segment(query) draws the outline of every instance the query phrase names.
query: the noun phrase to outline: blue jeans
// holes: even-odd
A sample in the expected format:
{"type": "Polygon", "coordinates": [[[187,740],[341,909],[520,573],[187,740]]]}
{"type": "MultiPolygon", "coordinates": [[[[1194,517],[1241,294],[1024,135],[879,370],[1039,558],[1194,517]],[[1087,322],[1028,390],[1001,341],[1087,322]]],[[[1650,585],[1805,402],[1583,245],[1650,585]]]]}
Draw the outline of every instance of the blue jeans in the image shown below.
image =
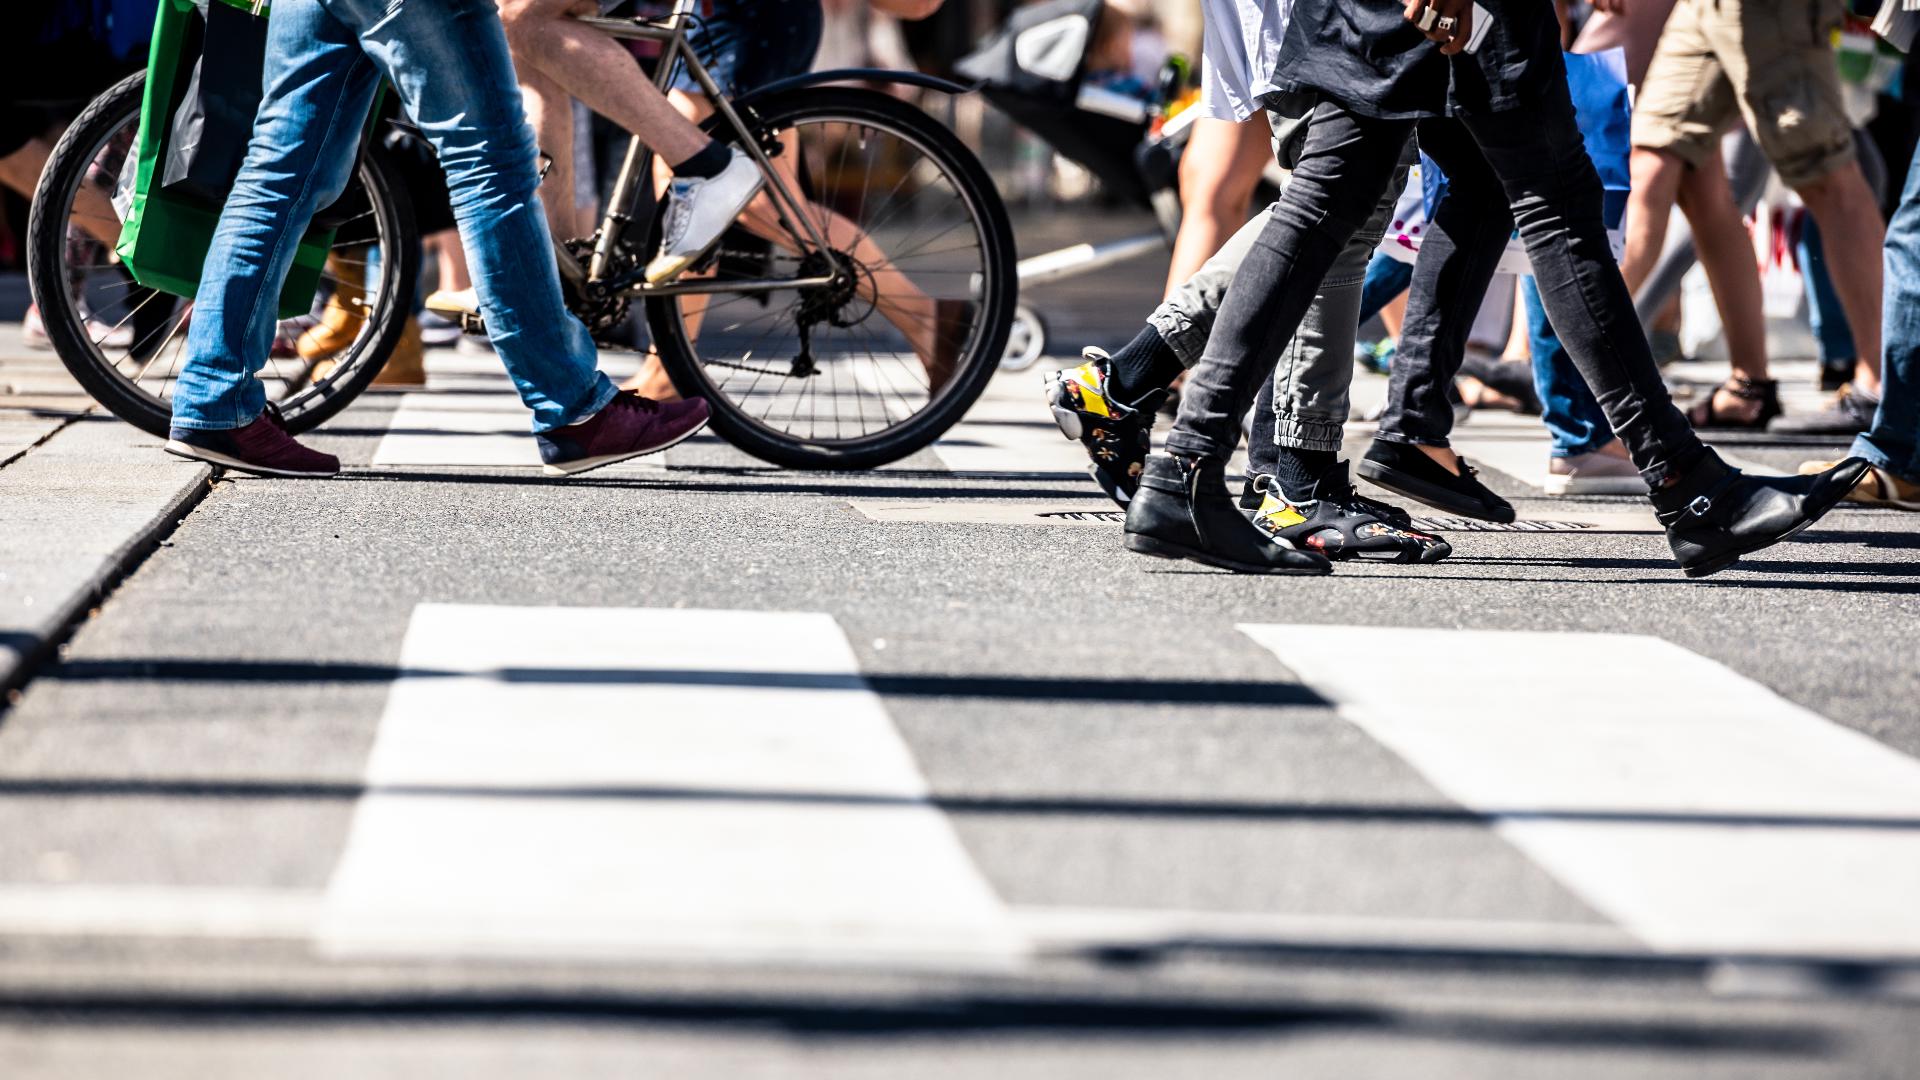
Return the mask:
{"type": "Polygon", "coordinates": [[[175,391],[173,425],[191,429],[230,429],[251,423],[265,408],[265,389],[254,375],[269,357],[279,292],[314,211],[335,200],[350,178],[373,97],[382,77],[396,88],[403,110],[438,152],[490,337],[540,432],[592,415],[617,393],[597,367],[597,352],[586,328],[565,309],[537,186],[536,152],[493,0],[275,0],[271,12],[262,103],[246,158],[221,215],[198,291],[184,368],[175,391]]]}
{"type": "Polygon", "coordinates": [[[1521,277],[1521,290],[1527,313],[1533,379],[1542,405],[1543,421],[1551,438],[1551,456],[1568,457],[1597,452],[1615,438],[1600,406],[1560,342],[1547,317],[1533,276],[1521,277]]]}
{"type": "Polygon", "coordinates": [[[1900,204],[1888,226],[1884,259],[1882,397],[1870,430],[1856,437],[1850,452],[1909,481],[1920,482],[1920,157],[1916,157],[1909,172],[1900,204]]]}
{"type": "Polygon", "coordinates": [[[1830,367],[1844,360],[1850,366],[1857,356],[1857,351],[1845,313],[1831,279],[1820,231],[1809,213],[1795,252],[1803,272],[1810,328],[1818,343],[1820,360],[1830,367]]]}
{"type": "Polygon", "coordinates": [[[1412,264],[1402,262],[1384,254],[1376,252],[1367,267],[1363,284],[1359,320],[1363,323],[1375,316],[1396,298],[1407,291],[1412,281],[1414,269],[1412,264]]]}

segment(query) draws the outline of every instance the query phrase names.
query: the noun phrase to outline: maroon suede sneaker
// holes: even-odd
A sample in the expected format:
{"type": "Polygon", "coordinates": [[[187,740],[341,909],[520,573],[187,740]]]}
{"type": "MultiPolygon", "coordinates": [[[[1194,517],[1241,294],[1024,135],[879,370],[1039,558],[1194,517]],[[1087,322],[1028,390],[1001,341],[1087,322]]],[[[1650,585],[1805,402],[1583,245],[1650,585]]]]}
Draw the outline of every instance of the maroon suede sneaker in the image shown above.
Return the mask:
{"type": "Polygon", "coordinates": [[[338,474],[341,466],[337,457],[304,447],[288,434],[276,410],[269,406],[260,416],[244,427],[224,430],[201,430],[173,427],[164,449],[169,453],[255,475],[300,478],[332,477],[338,474]]]}
{"type": "Polygon", "coordinates": [[[708,423],[709,409],[706,402],[698,398],[667,402],[654,401],[631,391],[621,391],[608,405],[585,421],[536,435],[546,475],[557,476],[576,474],[671,447],[702,429],[708,423]]]}

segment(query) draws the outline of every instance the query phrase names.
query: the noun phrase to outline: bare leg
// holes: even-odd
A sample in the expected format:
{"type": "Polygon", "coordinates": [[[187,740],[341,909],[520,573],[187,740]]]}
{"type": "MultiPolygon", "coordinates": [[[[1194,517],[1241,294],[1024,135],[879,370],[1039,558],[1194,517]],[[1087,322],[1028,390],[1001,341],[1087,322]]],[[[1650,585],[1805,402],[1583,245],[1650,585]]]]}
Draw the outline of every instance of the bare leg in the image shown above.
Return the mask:
{"type": "Polygon", "coordinates": [[[534,129],[538,148],[552,162],[542,184],[543,202],[552,235],[563,240],[583,235],[578,223],[573,193],[574,130],[571,97],[561,85],[536,68],[528,66],[520,68],[520,83],[528,119],[534,129]]]}
{"type": "Polygon", "coordinates": [[[1165,293],[1170,294],[1196,272],[1246,220],[1249,202],[1270,154],[1270,127],[1258,113],[1239,123],[1207,117],[1196,121],[1180,165],[1179,187],[1183,212],[1170,263],[1165,293]]]}
{"type": "Polygon", "coordinates": [[[1876,398],[1880,393],[1881,305],[1884,266],[1877,254],[1885,243],[1885,228],[1875,199],[1857,163],[1851,163],[1796,190],[1815,217],[1831,251],[1874,253],[1874,257],[1828,259],[1829,272],[1843,307],[1857,347],[1855,386],[1876,398]]]}
{"type": "MultiPolygon", "coordinates": [[[[930,362],[937,352],[939,327],[936,301],[919,288],[906,273],[897,269],[886,254],[859,225],[822,204],[811,204],[807,209],[829,245],[848,252],[869,270],[869,282],[862,285],[863,292],[874,301],[876,309],[905,336],[923,362],[930,362]]],[[[763,192],[751,201],[738,220],[750,231],[791,251],[795,248],[780,219],[771,194],[763,192]]],[[[666,399],[676,396],[656,354],[651,353],[640,371],[624,386],[651,398],[666,399]]],[[[772,161],[789,191],[801,191],[796,166],[800,152],[791,131],[782,137],[786,150],[772,161]]],[[[693,120],[702,120],[713,111],[704,97],[675,90],[670,95],[673,104],[693,120]]],[[[704,312],[705,298],[695,295],[682,299],[682,319],[690,334],[697,334],[704,312]]],[[[666,172],[656,167],[656,186],[664,187],[666,172]]]]}
{"type": "MultiPolygon", "coordinates": [[[[673,108],[619,42],[574,21],[570,16],[597,14],[597,5],[590,0],[501,0],[501,16],[524,80],[534,70],[560,89],[643,140],[661,158],[672,165],[684,162],[709,144],[709,137],[673,108]]],[[[544,130],[540,137],[544,149],[558,161],[563,157],[547,144],[544,130]]],[[[542,106],[562,114],[558,102],[542,106]]],[[[557,115],[547,122],[556,128],[561,122],[557,115]]]]}
{"type": "Polygon", "coordinates": [[[441,290],[458,291],[473,287],[467,267],[465,251],[456,229],[449,229],[428,238],[435,244],[440,286],[441,290]]]}
{"type": "MultiPolygon", "coordinates": [[[[1697,255],[1711,287],[1722,322],[1723,333],[1734,372],[1752,381],[1769,378],[1763,297],[1751,239],[1730,188],[1721,157],[1717,151],[1701,168],[1685,170],[1677,200],[1694,234],[1697,255]]],[[[1750,417],[1758,414],[1762,402],[1741,398],[1722,388],[1715,390],[1714,410],[1723,416],[1750,417]]]]}

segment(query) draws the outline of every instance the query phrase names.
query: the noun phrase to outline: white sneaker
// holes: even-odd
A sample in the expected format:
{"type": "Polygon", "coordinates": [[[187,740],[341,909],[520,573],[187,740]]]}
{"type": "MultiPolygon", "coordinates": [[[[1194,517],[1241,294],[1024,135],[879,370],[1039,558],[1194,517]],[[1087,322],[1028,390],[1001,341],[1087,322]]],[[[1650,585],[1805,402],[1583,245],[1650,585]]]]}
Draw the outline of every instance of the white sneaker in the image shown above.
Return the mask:
{"type": "Polygon", "coordinates": [[[1573,495],[1647,495],[1647,483],[1631,461],[1608,454],[1596,452],[1587,454],[1550,458],[1548,472],[1543,484],[1543,491],[1550,496],[1573,495]]]}
{"type": "Polygon", "coordinates": [[[669,186],[663,238],[659,253],[645,268],[645,280],[652,285],[671,280],[705,255],[760,189],[764,180],[754,161],[737,148],[731,150],[732,160],[722,172],[711,178],[674,178],[669,186]]]}

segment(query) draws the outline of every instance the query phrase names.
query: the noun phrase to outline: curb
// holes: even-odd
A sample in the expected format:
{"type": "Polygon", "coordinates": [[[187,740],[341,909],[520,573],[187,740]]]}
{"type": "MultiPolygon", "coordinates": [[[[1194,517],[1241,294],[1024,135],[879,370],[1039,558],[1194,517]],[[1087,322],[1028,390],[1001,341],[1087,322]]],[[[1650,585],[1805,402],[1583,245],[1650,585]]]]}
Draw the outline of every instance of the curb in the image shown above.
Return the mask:
{"type": "MultiPolygon", "coordinates": [[[[98,606],[181,524],[183,520],[210,492],[214,469],[203,465],[193,470],[191,483],[184,484],[168,502],[106,556],[77,588],[72,588],[52,606],[48,615],[29,626],[0,652],[0,716],[4,716],[18,700],[18,694],[57,654],[59,649],[98,606]]],[[[14,462],[15,466],[33,456],[31,451],[14,462]]],[[[35,446],[36,451],[45,446],[45,441],[35,446]]]]}

